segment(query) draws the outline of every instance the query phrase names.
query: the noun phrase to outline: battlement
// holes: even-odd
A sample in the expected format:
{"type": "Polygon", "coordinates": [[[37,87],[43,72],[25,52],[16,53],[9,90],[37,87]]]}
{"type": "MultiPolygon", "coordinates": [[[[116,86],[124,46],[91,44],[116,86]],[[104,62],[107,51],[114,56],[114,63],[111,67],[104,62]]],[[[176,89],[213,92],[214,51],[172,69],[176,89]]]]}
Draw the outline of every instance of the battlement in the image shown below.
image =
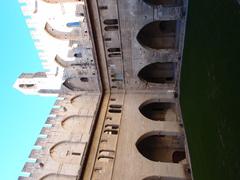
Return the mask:
{"type": "Polygon", "coordinates": [[[31,33],[32,37],[35,42],[36,47],[39,51],[39,56],[42,61],[42,64],[46,72],[34,73],[23,73],[19,77],[14,85],[15,88],[26,94],[41,95],[56,95],[64,92],[68,93],[74,90],[89,91],[94,91],[98,89],[98,79],[96,71],[97,71],[94,58],[90,36],[86,19],[83,1],[35,1],[28,0],[24,1],[20,1],[23,13],[26,17],[26,21],[31,33]]]}
{"type": "Polygon", "coordinates": [[[23,92],[43,94],[60,94],[35,144],[38,149],[34,149],[28,157],[36,161],[26,163],[23,170],[28,176],[19,179],[74,179],[95,180],[140,179],[144,180],[159,179],[165,179],[188,180],[192,179],[190,160],[179,101],[179,84],[186,23],[187,0],[163,0],[156,1],[102,0],[84,1],[67,0],[61,1],[53,0],[35,1],[24,1],[23,13],[32,17],[26,21],[30,28],[34,27],[33,38],[38,38],[37,47],[41,48],[41,57],[46,60],[43,65],[51,70],[45,73],[31,74],[24,74],[20,76],[16,83],[23,92]]]}
{"type": "MultiPolygon", "coordinates": [[[[26,174],[28,174],[28,179],[44,179],[49,176],[53,176],[55,174],[64,174],[62,176],[77,177],[85,156],[86,150],[93,127],[96,116],[97,107],[100,100],[100,93],[73,93],[68,95],[60,95],[57,100],[45,124],[40,133],[39,137],[34,146],[37,148],[32,150],[29,156],[29,160],[36,160],[31,162],[27,162],[24,166],[22,171],[26,174]],[[88,105],[84,104],[88,101],[88,105]]],[[[24,180],[24,177],[19,178],[24,180]]]]}
{"type": "Polygon", "coordinates": [[[54,60],[57,55],[61,57],[67,61],[73,61],[77,58],[73,55],[79,51],[79,50],[73,47],[80,46],[83,42],[86,48],[89,43],[89,35],[84,31],[87,31],[84,14],[84,8],[83,10],[84,3],[81,1],[46,1],[20,0],[21,6],[22,11],[24,16],[26,16],[26,22],[28,26],[36,47],[39,53],[39,56],[42,61],[43,67],[50,73],[55,73],[57,68],[61,69],[62,67],[57,64],[54,60]]]}

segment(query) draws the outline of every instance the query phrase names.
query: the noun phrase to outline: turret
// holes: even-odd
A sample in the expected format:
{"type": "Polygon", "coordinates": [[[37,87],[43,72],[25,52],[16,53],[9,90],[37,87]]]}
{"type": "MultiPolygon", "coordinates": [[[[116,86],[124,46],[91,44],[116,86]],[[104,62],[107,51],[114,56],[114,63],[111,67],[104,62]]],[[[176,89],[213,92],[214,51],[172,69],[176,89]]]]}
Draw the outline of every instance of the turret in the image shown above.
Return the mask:
{"type": "Polygon", "coordinates": [[[61,86],[62,82],[60,78],[56,76],[52,75],[48,75],[44,72],[38,72],[36,73],[22,73],[18,78],[14,84],[13,87],[25,94],[32,95],[54,96],[56,96],[60,91],[61,86]]]}

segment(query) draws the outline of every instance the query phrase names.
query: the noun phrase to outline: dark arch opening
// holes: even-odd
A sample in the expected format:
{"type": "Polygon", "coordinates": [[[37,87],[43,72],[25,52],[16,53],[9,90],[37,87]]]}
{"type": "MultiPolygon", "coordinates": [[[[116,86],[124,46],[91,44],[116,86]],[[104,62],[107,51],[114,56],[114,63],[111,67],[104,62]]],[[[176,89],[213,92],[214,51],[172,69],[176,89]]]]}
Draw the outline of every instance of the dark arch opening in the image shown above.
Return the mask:
{"type": "Polygon", "coordinates": [[[75,91],[83,90],[83,83],[82,85],[83,81],[82,82],[81,78],[68,78],[63,84],[64,86],[71,90],[77,90],[75,91]]]}
{"type": "Polygon", "coordinates": [[[176,120],[175,108],[175,104],[174,103],[166,102],[145,102],[139,107],[139,111],[147,118],[156,121],[165,121],[166,119],[166,114],[168,113],[172,113],[172,119],[176,120]]]}
{"type": "Polygon", "coordinates": [[[176,47],[176,25],[177,21],[175,20],[171,20],[167,21],[155,21],[148,24],[143,27],[139,32],[137,36],[137,39],[140,44],[145,47],[148,47],[154,49],[175,49],[176,47]]]}
{"type": "Polygon", "coordinates": [[[179,150],[185,154],[184,149],[183,140],[178,139],[178,137],[176,136],[170,136],[155,134],[157,135],[151,135],[140,138],[139,139],[136,144],[136,146],[139,152],[146,158],[153,161],[160,162],[158,161],[163,162],[178,163],[180,158],[174,159],[177,161],[173,161],[173,153],[179,150]]]}
{"type": "Polygon", "coordinates": [[[168,6],[174,6],[179,5],[181,4],[181,0],[143,0],[145,3],[153,6],[159,6],[157,5],[168,6]]]}
{"type": "Polygon", "coordinates": [[[186,158],[186,155],[184,151],[174,151],[172,155],[172,160],[174,163],[178,163],[186,158]]]}
{"type": "Polygon", "coordinates": [[[161,177],[155,176],[149,176],[151,177],[147,177],[142,180],[161,180],[161,177]]]}
{"type": "Polygon", "coordinates": [[[142,180],[182,180],[182,178],[170,177],[155,176],[154,176],[149,176],[151,177],[147,177],[142,180]]]}
{"type": "Polygon", "coordinates": [[[155,83],[171,83],[174,81],[175,71],[175,63],[169,62],[163,63],[157,62],[148,65],[144,67],[139,71],[138,76],[141,80],[144,80],[148,82],[155,83]]]}

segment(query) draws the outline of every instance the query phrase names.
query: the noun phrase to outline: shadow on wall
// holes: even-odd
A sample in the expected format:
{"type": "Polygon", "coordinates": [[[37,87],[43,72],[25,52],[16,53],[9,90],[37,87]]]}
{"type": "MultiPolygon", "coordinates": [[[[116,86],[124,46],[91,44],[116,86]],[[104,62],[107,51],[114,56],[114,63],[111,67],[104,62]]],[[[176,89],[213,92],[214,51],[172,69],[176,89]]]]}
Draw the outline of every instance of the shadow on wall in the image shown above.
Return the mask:
{"type": "Polygon", "coordinates": [[[176,136],[172,136],[156,134],[148,134],[150,135],[145,135],[142,137],[140,137],[136,144],[136,146],[139,152],[140,153],[146,158],[152,161],[161,162],[175,163],[179,163],[183,162],[186,158],[184,146],[183,141],[182,139],[176,136]]]}
{"type": "Polygon", "coordinates": [[[147,177],[142,180],[181,180],[183,179],[177,178],[168,177],[156,176],[149,176],[151,177],[147,177]]]}
{"type": "Polygon", "coordinates": [[[137,39],[140,44],[144,47],[148,47],[154,49],[175,49],[176,47],[176,31],[177,21],[175,20],[171,20],[167,21],[155,21],[148,24],[143,27],[139,32],[137,36],[137,39]]]}
{"type": "Polygon", "coordinates": [[[180,0],[143,0],[145,3],[153,6],[160,6],[158,5],[167,6],[176,6],[181,4],[183,2],[180,0]]]}
{"type": "Polygon", "coordinates": [[[159,100],[153,101],[155,100],[149,100],[151,101],[147,101],[140,105],[139,110],[145,117],[151,120],[156,121],[174,121],[178,120],[176,118],[175,105],[174,103],[166,102],[159,102],[159,100]]]}
{"type": "Polygon", "coordinates": [[[170,83],[174,82],[175,70],[175,63],[169,62],[164,63],[156,62],[157,63],[153,63],[146,66],[141,69],[138,74],[138,77],[142,80],[153,83],[170,83]]]}

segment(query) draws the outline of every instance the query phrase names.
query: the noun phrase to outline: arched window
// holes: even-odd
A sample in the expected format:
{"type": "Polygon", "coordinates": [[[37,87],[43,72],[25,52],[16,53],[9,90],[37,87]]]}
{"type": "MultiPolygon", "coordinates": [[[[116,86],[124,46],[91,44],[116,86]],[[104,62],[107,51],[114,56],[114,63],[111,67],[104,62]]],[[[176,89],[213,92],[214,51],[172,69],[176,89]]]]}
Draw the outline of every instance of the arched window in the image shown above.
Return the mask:
{"type": "Polygon", "coordinates": [[[147,101],[140,105],[139,110],[142,114],[142,115],[151,120],[158,121],[176,121],[175,103],[165,102],[160,102],[159,100],[153,101],[155,100],[149,100],[151,101],[147,101]]]}
{"type": "Polygon", "coordinates": [[[171,20],[167,21],[155,21],[148,24],[143,27],[139,32],[137,36],[137,39],[140,44],[145,47],[148,47],[154,49],[172,49],[176,48],[176,20],[171,20]]]}
{"type": "Polygon", "coordinates": [[[136,144],[136,146],[139,152],[140,153],[146,158],[150,160],[158,162],[159,161],[161,162],[178,163],[182,160],[185,159],[184,140],[180,139],[176,136],[162,135],[159,131],[158,133],[154,132],[155,133],[149,133],[140,137],[136,144]],[[175,152],[181,152],[181,154],[174,155],[175,152]],[[175,158],[177,159],[173,159],[173,156],[179,156],[175,158]]]}
{"type": "Polygon", "coordinates": [[[174,81],[175,69],[175,64],[171,62],[162,63],[158,62],[154,63],[153,63],[146,66],[141,69],[138,74],[138,77],[142,80],[153,83],[171,83],[174,81]]]}

